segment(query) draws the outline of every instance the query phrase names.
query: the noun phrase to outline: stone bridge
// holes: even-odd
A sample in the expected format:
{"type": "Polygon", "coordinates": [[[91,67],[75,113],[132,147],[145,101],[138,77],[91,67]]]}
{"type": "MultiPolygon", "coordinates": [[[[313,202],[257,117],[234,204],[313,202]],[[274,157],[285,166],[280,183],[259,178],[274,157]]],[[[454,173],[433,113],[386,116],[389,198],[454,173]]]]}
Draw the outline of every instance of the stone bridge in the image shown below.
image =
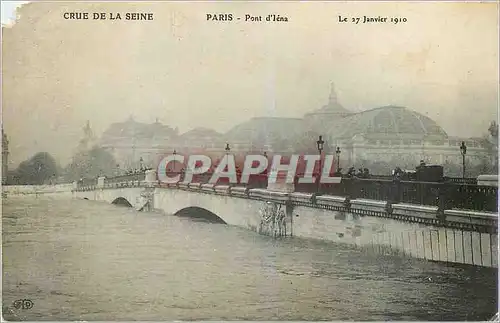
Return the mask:
{"type": "Polygon", "coordinates": [[[280,190],[276,187],[267,189],[252,189],[199,183],[158,185],[155,172],[149,171],[143,179],[121,182],[99,178],[96,186],[82,186],[74,183],[72,194],[74,198],[104,201],[111,203],[130,206],[143,211],[155,209],[174,215],[202,217],[206,219],[246,228],[262,234],[278,237],[287,237],[292,236],[330,241],[373,250],[378,253],[403,255],[428,260],[498,268],[498,254],[497,213],[450,209],[441,211],[437,206],[428,206],[363,199],[350,199],[346,197],[310,194],[280,190]]]}

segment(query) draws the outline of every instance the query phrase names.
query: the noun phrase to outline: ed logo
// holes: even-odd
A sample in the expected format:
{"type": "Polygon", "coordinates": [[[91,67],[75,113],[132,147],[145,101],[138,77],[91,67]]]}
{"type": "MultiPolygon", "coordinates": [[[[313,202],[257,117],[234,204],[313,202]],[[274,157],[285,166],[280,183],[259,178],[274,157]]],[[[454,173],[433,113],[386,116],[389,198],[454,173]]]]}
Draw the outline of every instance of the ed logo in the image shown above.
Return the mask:
{"type": "Polygon", "coordinates": [[[31,300],[27,299],[20,299],[13,302],[13,307],[16,309],[29,309],[33,308],[34,304],[31,300]]]}

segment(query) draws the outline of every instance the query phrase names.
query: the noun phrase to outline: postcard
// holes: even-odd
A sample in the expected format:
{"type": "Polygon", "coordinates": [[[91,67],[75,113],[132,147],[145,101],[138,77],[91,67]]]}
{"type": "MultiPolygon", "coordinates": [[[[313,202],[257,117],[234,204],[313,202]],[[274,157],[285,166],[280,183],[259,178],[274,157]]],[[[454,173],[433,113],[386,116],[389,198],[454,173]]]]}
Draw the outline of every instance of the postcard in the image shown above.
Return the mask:
{"type": "Polygon", "coordinates": [[[467,321],[498,320],[498,174],[499,34],[498,2],[438,2],[194,1],[88,2],[2,1],[2,318],[7,321],[467,321]]]}

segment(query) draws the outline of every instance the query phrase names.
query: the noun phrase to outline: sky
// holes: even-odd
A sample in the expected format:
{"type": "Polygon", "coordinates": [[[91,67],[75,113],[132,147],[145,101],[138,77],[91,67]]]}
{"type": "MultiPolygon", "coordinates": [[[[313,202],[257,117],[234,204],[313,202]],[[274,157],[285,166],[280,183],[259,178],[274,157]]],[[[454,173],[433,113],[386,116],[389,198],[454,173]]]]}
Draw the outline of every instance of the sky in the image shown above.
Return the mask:
{"type": "MultiPolygon", "coordinates": [[[[327,103],[331,81],[335,83],[340,103],[349,110],[361,111],[387,105],[404,106],[433,119],[451,136],[480,136],[486,133],[490,122],[498,118],[498,3],[308,2],[221,2],[217,3],[197,2],[110,3],[96,2],[35,2],[20,6],[18,22],[2,28],[2,93],[3,124],[10,141],[10,164],[14,165],[40,151],[50,152],[64,165],[69,160],[82,134],[82,128],[88,119],[96,134],[100,135],[111,123],[124,121],[131,116],[142,122],[160,121],[184,132],[196,127],[206,127],[222,132],[253,117],[266,116],[301,117],[327,103]],[[63,15],[70,12],[107,13],[145,12],[154,14],[154,21],[100,20],[66,20],[63,15]],[[288,18],[288,22],[207,21],[206,13],[231,13],[235,16],[279,14],[288,18]],[[345,17],[406,17],[407,23],[375,23],[367,24],[339,23],[338,15],[345,17]]],[[[2,1],[2,25],[5,11],[13,12],[12,4],[2,1]]]]}

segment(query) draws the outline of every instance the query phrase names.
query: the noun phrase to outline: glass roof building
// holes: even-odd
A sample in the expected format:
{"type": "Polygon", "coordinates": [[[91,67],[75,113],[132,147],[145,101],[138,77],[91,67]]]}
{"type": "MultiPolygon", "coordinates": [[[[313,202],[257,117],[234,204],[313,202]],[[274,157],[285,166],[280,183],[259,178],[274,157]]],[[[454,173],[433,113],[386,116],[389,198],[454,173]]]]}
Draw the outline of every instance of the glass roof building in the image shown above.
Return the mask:
{"type": "Polygon", "coordinates": [[[150,124],[136,122],[131,118],[127,121],[111,125],[102,135],[101,146],[114,152],[116,158],[126,165],[133,165],[141,158],[151,164],[160,155],[174,151],[201,150],[224,152],[225,144],[230,143],[231,151],[246,153],[293,153],[316,153],[316,141],[321,134],[325,142],[325,153],[333,153],[338,146],[341,151],[340,161],[344,168],[351,166],[361,167],[368,162],[379,161],[396,163],[402,168],[413,167],[423,160],[428,164],[461,163],[460,142],[465,141],[468,147],[468,159],[471,163],[484,157],[487,152],[481,139],[451,137],[432,119],[406,107],[396,106],[384,106],[360,112],[349,111],[339,103],[333,84],[327,104],[316,110],[306,114],[301,118],[257,117],[236,125],[224,134],[208,128],[196,128],[180,135],[177,130],[157,122],[150,124]]]}

